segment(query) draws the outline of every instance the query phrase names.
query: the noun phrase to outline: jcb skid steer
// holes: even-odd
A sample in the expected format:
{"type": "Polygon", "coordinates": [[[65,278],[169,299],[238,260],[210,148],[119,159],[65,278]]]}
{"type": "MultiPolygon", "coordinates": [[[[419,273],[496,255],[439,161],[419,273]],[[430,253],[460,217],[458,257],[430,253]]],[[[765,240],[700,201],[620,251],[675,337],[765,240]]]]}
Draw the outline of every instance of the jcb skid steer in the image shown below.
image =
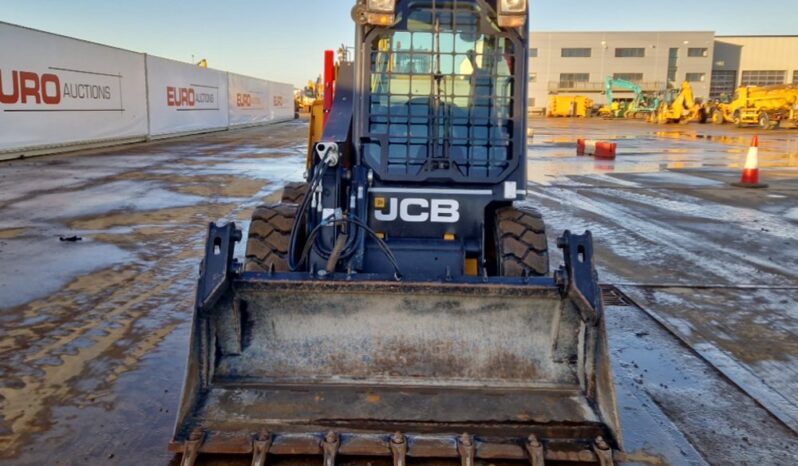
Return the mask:
{"type": "Polygon", "coordinates": [[[544,222],[534,209],[513,203],[525,199],[528,14],[525,0],[360,0],[351,13],[357,25],[355,63],[340,63],[332,111],[309,164],[306,185],[287,189],[282,204],[258,207],[250,225],[244,265],[233,257],[234,244],[243,237],[235,225],[211,225],[198,288],[187,375],[171,449],[182,454],[184,466],[205,454],[249,454],[253,465],[293,459],[328,466],[337,462],[389,465],[432,464],[587,463],[610,464],[622,441],[606,339],[601,296],[593,263],[591,235],[565,232],[556,245],[563,250],[564,265],[550,274],[544,222]]]}

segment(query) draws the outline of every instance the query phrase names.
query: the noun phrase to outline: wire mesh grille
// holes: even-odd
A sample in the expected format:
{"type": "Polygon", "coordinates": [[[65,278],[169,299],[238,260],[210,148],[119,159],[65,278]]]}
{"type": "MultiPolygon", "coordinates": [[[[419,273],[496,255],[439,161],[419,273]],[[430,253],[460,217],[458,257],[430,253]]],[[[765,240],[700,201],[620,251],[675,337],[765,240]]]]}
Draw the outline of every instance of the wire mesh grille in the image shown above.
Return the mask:
{"type": "Polygon", "coordinates": [[[513,43],[507,38],[482,32],[478,6],[468,9],[457,6],[458,2],[437,2],[447,7],[418,8],[409,12],[405,21],[406,29],[386,31],[371,43],[371,76],[366,138],[363,149],[367,162],[383,175],[394,179],[411,178],[415,179],[444,178],[478,181],[497,180],[507,173],[513,159],[513,120],[514,72],[513,43]]]}

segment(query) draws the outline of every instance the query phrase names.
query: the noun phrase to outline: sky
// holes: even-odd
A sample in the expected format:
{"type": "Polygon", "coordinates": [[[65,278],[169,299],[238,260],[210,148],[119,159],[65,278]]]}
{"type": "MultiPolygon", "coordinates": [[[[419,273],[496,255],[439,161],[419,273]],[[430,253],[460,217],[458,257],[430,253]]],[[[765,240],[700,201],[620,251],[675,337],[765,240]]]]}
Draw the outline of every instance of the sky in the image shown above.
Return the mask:
{"type": "MultiPolygon", "coordinates": [[[[342,44],[353,45],[354,29],[349,12],[355,0],[41,0],[1,0],[0,21],[6,22],[187,62],[207,58],[212,68],[303,86],[310,79],[314,79],[321,73],[324,49],[336,49],[342,44]]],[[[692,30],[715,31],[720,35],[798,35],[798,0],[771,0],[760,2],[742,0],[530,0],[531,29],[539,31],[598,30],[692,30]]]]}

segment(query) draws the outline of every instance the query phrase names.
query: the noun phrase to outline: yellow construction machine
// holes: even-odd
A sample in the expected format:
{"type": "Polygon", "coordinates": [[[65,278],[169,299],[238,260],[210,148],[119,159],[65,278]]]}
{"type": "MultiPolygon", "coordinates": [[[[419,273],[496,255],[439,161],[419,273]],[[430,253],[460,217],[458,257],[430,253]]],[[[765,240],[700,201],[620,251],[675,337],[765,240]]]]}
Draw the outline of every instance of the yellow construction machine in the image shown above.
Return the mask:
{"type": "Polygon", "coordinates": [[[302,89],[297,92],[296,96],[297,106],[299,110],[305,113],[310,113],[314,102],[323,98],[323,89],[319,83],[320,79],[315,82],[313,81],[308,81],[308,84],[302,89]]]}
{"type": "Polygon", "coordinates": [[[584,118],[589,116],[593,104],[593,100],[584,96],[569,96],[553,95],[549,97],[549,102],[547,112],[547,117],[573,117],[584,118]]]}
{"type": "Polygon", "coordinates": [[[594,263],[591,234],[562,233],[556,242],[563,265],[551,270],[545,222],[527,194],[527,128],[529,23],[526,0],[358,0],[351,14],[356,25],[355,62],[325,67],[324,128],[307,161],[305,182],[285,190],[281,202],[256,207],[246,234],[234,224],[210,225],[197,288],[186,378],[170,450],[183,454],[183,466],[190,466],[202,454],[248,455],[252,465],[278,464],[369,465],[517,465],[572,464],[613,465],[623,446],[605,324],[604,305],[594,263]],[[235,242],[247,241],[244,264],[235,258],[235,242]]]}
{"type": "Polygon", "coordinates": [[[751,125],[757,125],[763,129],[773,129],[785,123],[798,124],[798,85],[790,84],[758,87],[759,86],[745,86],[738,88],[731,103],[719,103],[712,113],[712,121],[716,124],[732,123],[740,127],[751,125]]]}
{"type": "Polygon", "coordinates": [[[692,122],[706,123],[708,115],[707,109],[699,102],[695,99],[693,89],[689,82],[684,81],[678,93],[674,89],[667,92],[658,109],[651,115],[651,121],[661,124],[674,123],[686,124],[692,122]]]}

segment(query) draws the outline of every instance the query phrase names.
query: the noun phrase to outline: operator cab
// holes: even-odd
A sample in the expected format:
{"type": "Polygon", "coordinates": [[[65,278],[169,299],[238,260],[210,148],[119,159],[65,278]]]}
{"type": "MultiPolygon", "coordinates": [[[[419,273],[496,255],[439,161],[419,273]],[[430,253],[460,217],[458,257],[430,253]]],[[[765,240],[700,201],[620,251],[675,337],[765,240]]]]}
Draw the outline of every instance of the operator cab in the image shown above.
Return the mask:
{"type": "Polygon", "coordinates": [[[471,0],[451,1],[412,0],[397,2],[394,23],[391,27],[364,25],[362,54],[366,56],[358,73],[364,83],[358,125],[354,128],[363,163],[372,168],[380,181],[496,184],[509,177],[517,169],[525,151],[525,138],[518,120],[525,115],[526,31],[499,27],[497,13],[486,14],[486,9],[495,12],[495,1],[471,0]]]}

